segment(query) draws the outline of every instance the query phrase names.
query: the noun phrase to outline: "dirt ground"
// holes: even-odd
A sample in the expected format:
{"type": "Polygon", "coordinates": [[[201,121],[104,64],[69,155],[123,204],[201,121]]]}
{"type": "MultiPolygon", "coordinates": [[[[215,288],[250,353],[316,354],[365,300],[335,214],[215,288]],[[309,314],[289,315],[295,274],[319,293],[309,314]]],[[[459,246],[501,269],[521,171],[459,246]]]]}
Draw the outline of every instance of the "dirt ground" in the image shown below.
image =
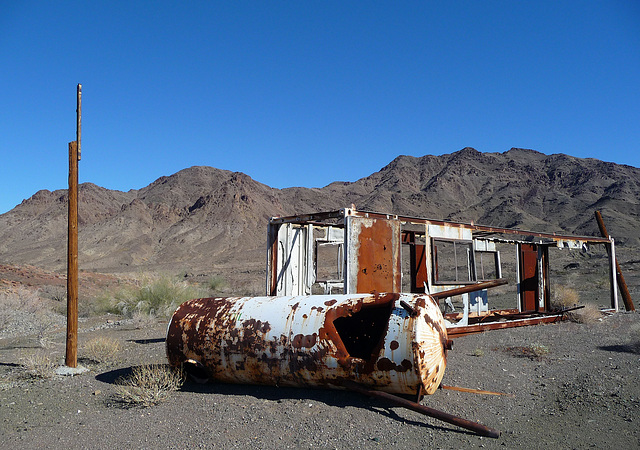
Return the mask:
{"type": "Polygon", "coordinates": [[[142,326],[114,317],[96,317],[80,321],[79,360],[90,371],[76,376],[55,376],[46,379],[29,377],[22,364],[31,353],[44,352],[58,363],[64,359],[64,329],[51,334],[43,351],[37,337],[5,333],[0,340],[0,429],[4,448],[424,448],[548,448],[640,448],[640,314],[618,313],[591,324],[569,322],[492,331],[455,339],[443,381],[447,385],[488,390],[512,395],[484,395],[441,389],[421,402],[425,405],[501,430],[499,439],[484,438],[438,420],[355,393],[315,389],[188,383],[157,406],[125,408],[115,395],[115,380],[142,364],[165,363],[164,342],[166,323],[154,322],[142,326]],[[123,347],[113,362],[97,364],[83,358],[85,342],[100,335],[117,339],[123,347]]]}

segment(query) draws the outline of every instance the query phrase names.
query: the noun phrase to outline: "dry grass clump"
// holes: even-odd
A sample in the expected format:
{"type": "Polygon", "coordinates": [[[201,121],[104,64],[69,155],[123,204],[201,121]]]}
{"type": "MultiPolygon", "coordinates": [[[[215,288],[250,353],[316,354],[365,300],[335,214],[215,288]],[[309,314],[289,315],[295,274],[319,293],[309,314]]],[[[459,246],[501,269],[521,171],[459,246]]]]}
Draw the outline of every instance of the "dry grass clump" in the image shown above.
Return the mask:
{"type": "Polygon", "coordinates": [[[567,286],[560,285],[555,288],[552,297],[551,301],[551,305],[553,309],[561,310],[566,308],[570,308],[578,305],[579,301],[579,296],[578,292],[574,289],[567,286]]]}
{"type": "Polygon", "coordinates": [[[578,306],[582,306],[583,307],[566,313],[566,316],[571,320],[578,323],[589,324],[593,323],[601,319],[602,315],[597,306],[593,304],[588,304],[580,305],[579,299],[579,295],[575,289],[565,286],[558,286],[553,292],[551,304],[552,308],[556,310],[561,310],[578,306]]]}
{"type": "Polygon", "coordinates": [[[121,349],[120,343],[115,339],[107,337],[97,337],[88,341],[83,348],[83,357],[87,358],[98,363],[110,362],[115,360],[121,349]]]}
{"type": "Polygon", "coordinates": [[[133,323],[137,329],[142,329],[150,327],[157,323],[157,319],[154,315],[140,311],[135,311],[132,316],[133,323]]]}
{"type": "Polygon", "coordinates": [[[25,373],[28,378],[41,379],[47,379],[52,378],[55,373],[56,364],[50,356],[49,353],[42,349],[27,353],[22,356],[21,361],[22,368],[25,370],[25,373]]]}
{"type": "Polygon", "coordinates": [[[586,304],[583,308],[572,311],[566,314],[570,319],[578,323],[587,324],[591,324],[596,322],[600,320],[603,315],[595,304],[586,304]]]}
{"type": "Polygon", "coordinates": [[[117,381],[116,388],[116,395],[119,401],[125,405],[131,407],[138,406],[145,407],[156,405],[168,397],[173,391],[177,391],[181,387],[185,380],[184,373],[180,370],[172,368],[165,364],[155,364],[135,367],[130,375],[117,381]]]}

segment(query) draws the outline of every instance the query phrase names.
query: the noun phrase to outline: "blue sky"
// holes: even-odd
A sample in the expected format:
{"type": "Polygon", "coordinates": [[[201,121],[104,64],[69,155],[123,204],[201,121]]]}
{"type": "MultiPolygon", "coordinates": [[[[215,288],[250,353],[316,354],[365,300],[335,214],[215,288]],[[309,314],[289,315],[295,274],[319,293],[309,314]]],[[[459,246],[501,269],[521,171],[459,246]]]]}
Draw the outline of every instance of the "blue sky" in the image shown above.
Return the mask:
{"type": "Polygon", "coordinates": [[[562,153],[640,167],[640,1],[470,1],[466,2],[234,1],[179,2],[159,1],[0,1],[0,213],[6,212],[41,189],[67,188],[69,142],[75,139],[76,84],[83,84],[83,118],[80,181],[120,190],[137,189],[189,166],[202,165],[243,172],[272,187],[321,187],[333,181],[353,181],[377,171],[399,155],[439,155],[470,146],[484,152],[503,152],[513,147],[531,148],[547,154],[562,153]]]}

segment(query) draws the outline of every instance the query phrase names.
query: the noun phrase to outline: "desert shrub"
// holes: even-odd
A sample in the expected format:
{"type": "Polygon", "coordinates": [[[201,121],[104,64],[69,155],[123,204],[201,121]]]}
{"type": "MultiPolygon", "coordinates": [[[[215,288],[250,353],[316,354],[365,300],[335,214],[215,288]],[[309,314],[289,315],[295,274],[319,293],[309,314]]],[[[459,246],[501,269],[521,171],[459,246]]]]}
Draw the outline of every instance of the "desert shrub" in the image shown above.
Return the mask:
{"type": "Polygon", "coordinates": [[[568,318],[573,321],[578,323],[587,324],[591,324],[597,321],[602,318],[602,314],[599,309],[597,305],[593,304],[586,304],[583,308],[572,311],[567,314],[568,318]]]}
{"type": "Polygon", "coordinates": [[[174,391],[178,391],[184,382],[185,377],[181,370],[174,369],[165,364],[155,364],[135,367],[129,376],[119,379],[116,383],[116,396],[119,401],[127,406],[137,406],[146,407],[158,404],[169,396],[174,391]]]}
{"type": "Polygon", "coordinates": [[[114,289],[106,290],[94,299],[94,311],[99,314],[103,313],[118,314],[126,314],[130,311],[123,311],[127,304],[131,303],[136,291],[137,290],[130,286],[121,286],[114,289]]]}
{"type": "Polygon", "coordinates": [[[559,310],[576,306],[579,302],[579,296],[578,292],[574,289],[567,286],[560,285],[554,289],[551,301],[551,305],[553,309],[559,310]]]}
{"type": "Polygon", "coordinates": [[[169,317],[181,303],[190,299],[203,296],[201,290],[181,280],[165,276],[148,281],[137,287],[123,287],[97,301],[102,311],[124,315],[130,317],[137,313],[162,318],[169,317]]]}
{"type": "Polygon", "coordinates": [[[180,304],[187,300],[200,296],[199,290],[183,281],[174,280],[167,277],[163,277],[150,284],[142,287],[137,293],[135,297],[135,310],[159,317],[167,317],[171,315],[180,304]]]}
{"type": "Polygon", "coordinates": [[[100,363],[114,361],[121,348],[120,342],[115,339],[107,337],[96,337],[86,342],[83,348],[83,357],[87,358],[95,362],[100,363]]]}
{"type": "Polygon", "coordinates": [[[220,293],[226,286],[226,282],[223,277],[216,275],[215,275],[210,278],[209,279],[207,283],[207,287],[210,292],[214,294],[216,293],[220,293]]]}
{"type": "Polygon", "coordinates": [[[151,314],[140,311],[135,311],[132,316],[133,323],[136,328],[141,329],[147,328],[157,323],[157,318],[151,314]]]}
{"type": "Polygon", "coordinates": [[[21,365],[25,372],[25,375],[30,378],[43,379],[47,379],[54,376],[56,364],[50,356],[49,353],[42,349],[29,352],[24,354],[21,358],[21,365]]]}

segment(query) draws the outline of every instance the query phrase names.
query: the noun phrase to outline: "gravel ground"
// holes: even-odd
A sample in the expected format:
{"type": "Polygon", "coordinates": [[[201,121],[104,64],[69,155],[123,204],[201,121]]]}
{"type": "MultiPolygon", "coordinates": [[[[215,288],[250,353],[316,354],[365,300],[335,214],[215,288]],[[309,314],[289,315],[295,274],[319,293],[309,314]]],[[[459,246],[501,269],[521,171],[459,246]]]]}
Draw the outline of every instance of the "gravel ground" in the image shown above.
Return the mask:
{"type": "Polygon", "coordinates": [[[478,422],[503,432],[498,439],[484,438],[438,420],[354,393],[340,391],[213,384],[200,385],[189,382],[157,406],[125,408],[116,398],[114,380],[141,364],[165,363],[164,344],[165,323],[152,323],[138,330],[131,322],[95,318],[80,324],[79,347],[80,362],[91,370],[75,377],[30,378],[21,364],[31,354],[42,352],[59,363],[64,355],[64,329],[50,336],[48,347],[42,350],[33,336],[0,337],[0,431],[4,448],[301,448],[478,448],[640,448],[640,314],[622,312],[589,325],[570,322],[487,332],[455,339],[442,384],[501,392],[513,395],[484,395],[441,389],[421,402],[425,405],[478,422]],[[99,364],[83,359],[83,345],[98,335],[117,339],[123,347],[114,361],[99,364]]]}

